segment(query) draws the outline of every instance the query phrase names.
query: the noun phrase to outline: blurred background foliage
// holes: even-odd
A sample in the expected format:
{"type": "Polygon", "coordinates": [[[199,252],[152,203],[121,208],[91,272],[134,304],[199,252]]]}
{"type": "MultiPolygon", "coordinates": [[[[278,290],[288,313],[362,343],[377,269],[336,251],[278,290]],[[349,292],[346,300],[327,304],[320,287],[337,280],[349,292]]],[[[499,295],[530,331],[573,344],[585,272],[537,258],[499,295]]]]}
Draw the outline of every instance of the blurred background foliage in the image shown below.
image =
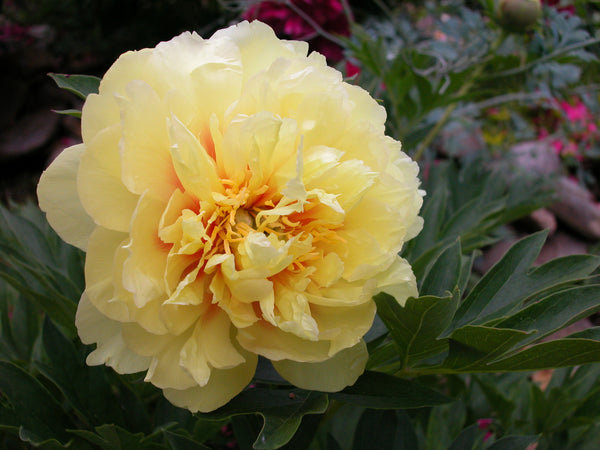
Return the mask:
{"type": "Polygon", "coordinates": [[[600,97],[600,30],[600,1],[471,0],[409,1],[284,0],[271,2],[223,0],[118,1],[108,0],[5,0],[0,3],[0,92],[4,101],[0,113],[0,185],[5,206],[0,211],[0,447],[8,449],[32,448],[175,449],[209,448],[416,449],[595,449],[600,439],[600,366],[600,351],[598,257],[573,253],[597,253],[600,230],[600,97]],[[422,297],[400,307],[384,295],[376,298],[380,314],[366,338],[371,356],[367,371],[354,386],[334,395],[301,391],[287,385],[262,361],[252,387],[215,413],[194,415],[172,406],[139,375],[119,376],[106,367],[86,367],[87,348],[77,340],[73,317],[82,287],[83,253],[61,242],[31,202],[39,173],[61,149],[80,140],[78,119],[49,111],[81,108],[81,99],[57,88],[46,72],[82,73],[101,76],[117,56],[127,50],[150,47],[183,31],[194,30],[203,36],[243,18],[267,21],[282,38],[304,39],[352,82],[365,88],[386,107],[388,133],[403,142],[404,150],[419,161],[426,196],[423,211],[425,230],[402,251],[417,273],[422,297]]]}

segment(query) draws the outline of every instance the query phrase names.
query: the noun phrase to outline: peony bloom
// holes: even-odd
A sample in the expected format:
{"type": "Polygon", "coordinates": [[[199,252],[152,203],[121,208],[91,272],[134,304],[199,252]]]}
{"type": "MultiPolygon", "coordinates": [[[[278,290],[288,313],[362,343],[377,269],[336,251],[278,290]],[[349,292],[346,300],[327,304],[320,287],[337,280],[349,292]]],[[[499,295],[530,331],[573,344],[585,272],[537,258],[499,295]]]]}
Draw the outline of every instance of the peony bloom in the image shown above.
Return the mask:
{"type": "Polygon", "coordinates": [[[86,361],[91,365],[106,364],[122,374],[146,371],[145,379],[163,390],[170,402],[193,411],[210,411],[226,403],[252,381],[259,354],[272,361],[277,371],[293,384],[310,390],[335,391],[353,383],[364,369],[367,355],[362,337],[370,328],[376,310],[371,296],[384,290],[403,302],[417,291],[410,265],[397,255],[405,242],[421,230],[419,211],[422,201],[415,163],[400,151],[400,143],[384,135],[385,111],[361,88],[344,83],[339,72],[327,66],[324,57],[316,52],[307,56],[307,43],[278,40],[271,28],[259,22],[242,22],[205,39],[187,32],[152,49],[125,53],[108,69],[97,94],[88,96],[82,111],[82,144],[67,148],[43,174],[38,187],[39,202],[50,223],[64,240],[87,251],[85,270],[86,287],[78,307],[76,323],[82,342],[97,345],[86,361]]]}

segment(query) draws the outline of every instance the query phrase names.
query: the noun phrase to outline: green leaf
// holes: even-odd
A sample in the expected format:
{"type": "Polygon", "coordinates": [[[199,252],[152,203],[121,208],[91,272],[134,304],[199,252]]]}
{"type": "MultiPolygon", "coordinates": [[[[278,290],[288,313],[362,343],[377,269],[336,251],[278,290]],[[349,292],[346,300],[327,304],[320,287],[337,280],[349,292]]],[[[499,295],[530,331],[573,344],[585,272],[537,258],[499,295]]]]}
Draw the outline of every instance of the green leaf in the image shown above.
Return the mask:
{"type": "Polygon", "coordinates": [[[442,352],[447,348],[447,340],[437,340],[437,338],[450,322],[458,305],[458,297],[436,297],[430,296],[408,299],[404,307],[400,306],[393,297],[382,293],[374,297],[378,309],[378,313],[389,330],[401,360],[402,367],[411,367],[418,361],[442,352]]]}
{"type": "Polygon", "coordinates": [[[67,90],[75,94],[84,99],[90,94],[98,92],[99,85],[101,80],[97,77],[85,75],[74,75],[50,73],[48,75],[52,78],[59,87],[67,90]]]}
{"type": "Polygon", "coordinates": [[[600,342],[584,339],[565,338],[534,345],[513,355],[495,362],[486,366],[488,372],[511,371],[528,371],[573,366],[591,363],[600,362],[600,342]]]}
{"type": "Polygon", "coordinates": [[[396,418],[395,411],[391,410],[382,410],[366,409],[359,420],[355,433],[354,442],[352,450],[391,449],[399,448],[395,442],[396,428],[396,418]]]}
{"type": "Polygon", "coordinates": [[[472,376],[473,381],[478,384],[486,398],[506,430],[512,425],[512,417],[517,405],[500,390],[496,379],[483,375],[472,375],[472,376]]]}
{"type": "Polygon", "coordinates": [[[448,336],[457,328],[477,320],[481,321],[489,317],[482,314],[486,310],[490,316],[493,312],[514,307],[514,297],[521,299],[520,285],[513,278],[519,278],[531,265],[539,253],[544,242],[547,232],[538,232],[519,241],[511,247],[500,261],[486,273],[484,277],[480,280],[460,306],[449,328],[445,331],[444,336],[448,336]],[[517,292],[507,296],[506,288],[517,292]],[[500,297],[494,303],[496,296],[500,297]]]}
{"type": "Polygon", "coordinates": [[[152,441],[162,434],[162,430],[160,430],[154,435],[145,436],[144,433],[132,433],[122,428],[112,424],[105,424],[95,428],[96,433],[85,430],[67,430],[74,434],[105,450],[121,450],[125,449],[154,450],[164,449],[164,446],[152,441]]]}
{"type": "Polygon", "coordinates": [[[164,430],[163,433],[168,443],[171,450],[209,450],[210,448],[201,443],[197,442],[190,437],[184,434],[180,433],[173,432],[168,430],[164,430]]]}
{"type": "MultiPolygon", "coordinates": [[[[64,412],[58,403],[41,383],[24,370],[9,362],[0,361],[0,391],[9,403],[9,410],[14,416],[14,423],[22,426],[31,440],[40,441],[52,438],[67,442],[68,438],[65,432],[66,424],[64,412]]],[[[6,409],[6,404],[1,406],[6,409]]]]}
{"type": "Polygon", "coordinates": [[[528,337],[530,333],[519,330],[491,328],[489,327],[468,325],[453,332],[449,344],[449,352],[447,357],[443,364],[444,368],[452,369],[455,372],[468,372],[489,371],[489,362],[501,355],[510,349],[516,344],[522,341],[528,337]]]}
{"type": "Polygon", "coordinates": [[[460,241],[458,240],[442,251],[440,255],[431,266],[426,275],[419,290],[421,296],[435,296],[442,297],[447,295],[455,290],[460,279],[461,271],[461,248],[460,241]]]}
{"type": "Polygon", "coordinates": [[[54,383],[77,413],[80,419],[89,426],[98,423],[112,423],[123,426],[125,421],[121,408],[115,407],[119,402],[113,392],[115,388],[108,383],[105,374],[106,369],[102,367],[90,367],[85,364],[85,358],[82,352],[77,349],[72,341],[66,338],[50,321],[46,320],[43,327],[42,342],[47,361],[36,361],[35,366],[43,375],[54,383]]]}
{"type": "Polygon", "coordinates": [[[82,112],[81,110],[73,109],[68,109],[66,110],[51,110],[54,112],[58,114],[65,115],[81,119],[82,112]]]}
{"type": "Polygon", "coordinates": [[[451,403],[433,407],[430,412],[427,424],[427,432],[425,438],[425,448],[447,448],[460,433],[464,426],[466,419],[466,409],[463,402],[458,401],[451,403]]]}
{"type": "Polygon", "coordinates": [[[261,449],[274,448],[284,445],[293,437],[301,422],[303,416],[307,414],[319,414],[326,411],[328,403],[327,395],[321,393],[294,389],[290,390],[281,390],[261,388],[254,388],[243,391],[226,405],[213,412],[204,415],[205,418],[222,419],[236,415],[258,413],[264,418],[264,425],[254,444],[254,448],[261,449]]]}
{"type": "Polygon", "coordinates": [[[486,431],[481,429],[477,424],[473,424],[462,431],[456,438],[448,448],[448,450],[465,450],[469,449],[478,448],[476,446],[482,442],[485,435],[486,431]]]}
{"type": "Polygon", "coordinates": [[[505,436],[495,442],[486,449],[489,450],[525,450],[531,445],[538,441],[539,436],[535,435],[521,436],[505,436]]]}
{"type": "Polygon", "coordinates": [[[381,409],[398,409],[419,408],[425,406],[432,406],[449,402],[451,399],[412,380],[408,380],[377,372],[367,371],[352,385],[339,392],[330,394],[330,398],[368,408],[381,409]]]}
{"type": "Polygon", "coordinates": [[[538,340],[555,332],[582,318],[587,317],[600,309],[600,286],[593,285],[571,288],[551,295],[525,308],[514,315],[495,324],[495,328],[507,328],[525,331],[531,333],[530,336],[518,343],[519,348],[525,345],[538,340]]]}

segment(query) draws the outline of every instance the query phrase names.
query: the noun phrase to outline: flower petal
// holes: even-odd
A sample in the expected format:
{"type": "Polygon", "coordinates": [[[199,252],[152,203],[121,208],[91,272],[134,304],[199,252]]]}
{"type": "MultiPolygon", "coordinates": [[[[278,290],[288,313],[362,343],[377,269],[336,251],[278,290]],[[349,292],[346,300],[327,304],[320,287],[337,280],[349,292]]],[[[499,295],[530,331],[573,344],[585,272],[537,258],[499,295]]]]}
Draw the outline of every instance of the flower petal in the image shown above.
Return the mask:
{"type": "Polygon", "coordinates": [[[130,220],[136,205],[138,196],[128,191],[121,181],[121,165],[119,151],[119,141],[121,136],[120,125],[116,124],[97,133],[93,139],[86,144],[86,148],[81,157],[77,181],[79,195],[84,208],[97,224],[116,231],[128,231],[130,220]]]}
{"type": "Polygon", "coordinates": [[[63,240],[85,251],[91,234],[95,227],[95,223],[85,210],[82,205],[77,192],[77,173],[81,156],[86,147],[82,143],[63,150],[41,176],[37,189],[37,193],[40,207],[46,214],[47,220],[63,240]]]}
{"type": "Polygon", "coordinates": [[[84,344],[97,344],[97,348],[86,358],[87,365],[96,365],[105,364],[113,368],[118,372],[123,374],[140,372],[147,369],[150,363],[150,358],[138,355],[124,342],[121,332],[121,323],[110,319],[98,311],[84,293],[79,303],[76,315],[76,324],[80,338],[84,344]]]}
{"type": "Polygon", "coordinates": [[[117,97],[121,112],[122,138],[120,142],[120,147],[122,170],[122,181],[132,193],[140,195],[147,191],[150,196],[166,201],[172,194],[175,189],[181,185],[174,168],[169,150],[171,146],[168,133],[167,122],[168,115],[161,100],[153,89],[146,82],[139,80],[133,80],[126,87],[127,97],[117,97]],[[147,112],[153,110],[153,115],[147,112]]]}
{"type": "Polygon", "coordinates": [[[244,352],[243,355],[247,361],[231,369],[213,369],[207,384],[204,386],[195,386],[191,388],[183,390],[170,389],[168,388],[163,390],[165,397],[176,406],[186,408],[193,412],[207,412],[212,411],[225,404],[246,387],[251,381],[254,375],[258,358],[256,355],[244,352]]]}
{"type": "Polygon", "coordinates": [[[281,376],[294,385],[303,389],[327,392],[336,392],[355,383],[358,378],[364,371],[368,358],[366,343],[362,340],[352,347],[344,349],[325,361],[311,363],[286,360],[272,361],[274,367],[281,376]]]}

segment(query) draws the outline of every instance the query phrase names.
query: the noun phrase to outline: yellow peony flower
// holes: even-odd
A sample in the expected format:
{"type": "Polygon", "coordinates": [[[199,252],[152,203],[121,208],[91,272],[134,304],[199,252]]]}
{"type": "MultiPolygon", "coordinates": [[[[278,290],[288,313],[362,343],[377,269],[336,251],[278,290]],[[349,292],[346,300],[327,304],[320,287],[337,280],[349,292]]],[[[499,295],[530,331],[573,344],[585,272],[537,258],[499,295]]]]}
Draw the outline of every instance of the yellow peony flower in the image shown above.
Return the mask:
{"type": "Polygon", "coordinates": [[[152,49],[125,53],[109,68],[100,85],[99,94],[87,97],[82,114],[83,143],[66,149],[43,174],[38,187],[39,202],[51,225],[65,241],[87,251],[85,270],[86,288],[77,310],[76,323],[82,342],[98,346],[86,359],[89,365],[106,364],[121,373],[146,372],[146,380],[159,387],[173,404],[195,411],[210,411],[226,403],[252,381],[259,354],[271,360],[278,373],[298,387],[333,392],[353,383],[364,370],[367,354],[362,336],[369,330],[376,310],[371,296],[384,290],[402,302],[417,292],[410,265],[396,254],[421,228],[420,210],[423,192],[418,189],[417,165],[400,151],[400,143],[384,135],[385,111],[360,87],[348,85],[318,52],[307,55],[307,43],[279,40],[269,27],[259,22],[245,22],[217,32],[208,40],[187,32],[152,49]]]}

